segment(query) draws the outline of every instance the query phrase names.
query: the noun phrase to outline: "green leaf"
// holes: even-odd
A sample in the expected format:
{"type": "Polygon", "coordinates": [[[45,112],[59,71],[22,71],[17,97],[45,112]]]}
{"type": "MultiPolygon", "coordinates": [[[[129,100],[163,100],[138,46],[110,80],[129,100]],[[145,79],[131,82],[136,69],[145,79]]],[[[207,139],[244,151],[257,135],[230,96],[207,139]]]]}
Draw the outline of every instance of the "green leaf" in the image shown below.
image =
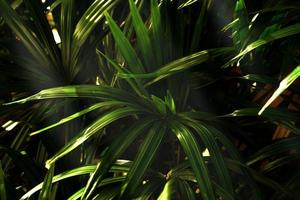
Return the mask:
{"type": "MultiPolygon", "coordinates": [[[[136,79],[133,81],[130,79],[126,79],[126,80],[132,88],[138,95],[142,96],[146,94],[147,94],[147,92],[144,88],[140,81],[141,80],[136,79]]],[[[97,50],[97,53],[104,57],[119,73],[131,73],[125,68],[123,68],[117,64],[117,63],[110,59],[104,54],[101,52],[97,50]]]]}
{"type": "Polygon", "coordinates": [[[151,98],[159,113],[162,113],[160,114],[165,115],[167,111],[166,109],[166,105],[164,101],[158,97],[157,97],[153,95],[151,95],[151,98]]]}
{"type": "Polygon", "coordinates": [[[72,45],[73,25],[74,20],[72,19],[74,16],[74,4],[73,6],[74,1],[72,0],[63,0],[61,4],[60,24],[61,36],[62,43],[61,45],[62,63],[64,68],[67,69],[71,70],[70,74],[73,76],[72,71],[73,70],[71,64],[72,49],[72,45]]]}
{"type": "Polygon", "coordinates": [[[247,163],[247,165],[251,165],[255,163],[264,159],[270,158],[273,156],[279,155],[282,153],[287,152],[293,150],[299,149],[300,147],[300,137],[298,136],[294,137],[280,140],[274,143],[263,148],[257,152],[253,155],[251,157],[247,163]]]}
{"type": "Polygon", "coordinates": [[[80,49],[85,42],[92,31],[103,17],[105,16],[102,14],[112,8],[115,4],[119,2],[119,0],[96,0],[98,1],[93,1],[93,2],[80,19],[75,28],[75,30],[73,34],[72,59],[72,64],[74,67],[76,63],[76,59],[80,50],[80,49]]]}
{"type": "Polygon", "coordinates": [[[298,23],[286,27],[271,33],[263,39],[260,39],[255,41],[250,44],[242,51],[228,62],[223,66],[225,68],[236,62],[238,60],[239,60],[247,54],[255,49],[271,42],[275,40],[290,36],[300,33],[300,23],[298,23]]]}
{"type": "Polygon", "coordinates": [[[83,143],[88,139],[106,126],[115,121],[121,118],[132,115],[137,114],[139,111],[135,109],[129,108],[120,108],[113,111],[109,112],[105,114],[83,130],[83,131],[73,138],[68,143],[46,162],[46,166],[50,165],[76,148],[83,143]]]}
{"type": "MultiPolygon", "coordinates": [[[[300,119],[300,115],[299,113],[287,110],[287,109],[270,108],[263,112],[261,116],[264,117],[268,118],[272,121],[273,120],[280,120],[284,121],[288,120],[293,121],[299,121],[300,119]]],[[[221,116],[219,117],[234,117],[253,116],[257,116],[258,111],[259,113],[260,108],[256,107],[255,107],[246,108],[233,111],[232,113],[221,116]]]]}
{"type": "MultiPolygon", "coordinates": [[[[52,88],[43,90],[36,94],[26,98],[16,101],[9,103],[4,104],[7,105],[18,103],[24,103],[35,100],[47,99],[68,98],[80,97],[81,98],[92,98],[105,100],[112,101],[122,101],[126,104],[125,102],[130,102],[130,104],[135,103],[140,104],[140,98],[137,98],[130,93],[129,93],[124,90],[119,89],[108,86],[86,85],[76,85],[72,86],[68,86],[52,88]]],[[[139,109],[143,110],[148,107],[151,110],[149,102],[142,101],[149,105],[142,105],[139,109]]]]}
{"type": "Polygon", "coordinates": [[[105,15],[105,16],[109,26],[112,34],[121,53],[124,58],[128,64],[130,70],[134,73],[144,73],[145,71],[142,64],[135,51],[126,37],[122,32],[118,26],[110,16],[107,12],[105,15]]]}
{"type": "Polygon", "coordinates": [[[51,164],[47,173],[43,182],[42,188],[39,195],[39,200],[43,200],[47,199],[46,200],[50,199],[50,198],[52,191],[52,181],[54,173],[54,166],[52,163],[52,166],[51,164]]]}
{"type": "Polygon", "coordinates": [[[199,46],[200,39],[204,28],[205,28],[205,23],[207,10],[208,8],[209,0],[202,0],[201,3],[201,9],[197,20],[194,28],[191,45],[191,51],[196,51],[199,46]]]}
{"type": "Polygon", "coordinates": [[[200,149],[196,140],[192,133],[188,128],[183,125],[176,122],[172,122],[170,125],[173,132],[177,137],[182,147],[188,158],[188,160],[195,174],[197,182],[200,188],[203,199],[208,200],[215,199],[215,194],[212,186],[211,179],[209,175],[207,167],[205,162],[201,155],[200,149]]]}
{"type": "Polygon", "coordinates": [[[111,187],[107,187],[103,189],[94,197],[93,198],[93,199],[98,200],[113,200],[119,193],[119,188],[115,186],[109,186],[111,187]]]}
{"type": "Polygon", "coordinates": [[[3,172],[1,160],[0,161],[0,194],[1,200],[5,200],[7,199],[6,196],[5,181],[5,179],[4,172],[3,172]]]}
{"type": "Polygon", "coordinates": [[[151,0],[151,23],[152,21],[151,28],[153,36],[153,45],[155,50],[154,53],[156,57],[156,61],[157,67],[161,66],[162,62],[162,48],[162,35],[163,37],[161,22],[161,15],[158,3],[157,4],[157,0],[151,0]]]}
{"type": "Polygon", "coordinates": [[[149,199],[154,192],[160,187],[162,183],[161,181],[157,181],[151,180],[152,181],[148,181],[145,185],[143,183],[143,185],[140,189],[138,193],[138,197],[133,199],[136,200],[149,200],[149,199]]]}
{"type": "Polygon", "coordinates": [[[88,113],[89,112],[93,111],[97,109],[102,108],[107,106],[112,107],[110,106],[123,105],[125,104],[123,102],[119,102],[115,101],[116,102],[110,101],[109,102],[105,102],[97,103],[87,108],[69,116],[65,118],[61,119],[61,120],[46,127],[39,130],[35,131],[31,133],[30,132],[30,136],[32,136],[40,133],[55,127],[70,121],[88,113]]]}
{"type": "Polygon", "coordinates": [[[175,190],[176,186],[176,180],[174,179],[172,179],[168,181],[167,182],[165,185],[163,190],[160,194],[158,198],[158,200],[171,200],[172,198],[173,193],[177,190],[175,190]]]}
{"type": "Polygon", "coordinates": [[[261,115],[268,106],[282,93],[300,76],[300,65],[298,65],[292,72],[281,81],[279,86],[278,88],[273,94],[270,98],[261,109],[258,113],[258,115],[261,115]]]}
{"type": "Polygon", "coordinates": [[[150,123],[152,123],[153,120],[147,118],[143,120],[140,120],[136,123],[135,123],[129,128],[116,138],[109,148],[108,149],[101,161],[97,166],[96,170],[91,174],[84,192],[82,196],[82,199],[88,198],[93,192],[97,186],[99,182],[103,179],[113,162],[127,149],[129,145],[131,145],[141,132],[148,127],[150,123]]]}
{"type": "Polygon", "coordinates": [[[249,33],[249,22],[248,15],[244,0],[237,0],[234,13],[235,23],[232,24],[232,28],[233,34],[232,32],[234,46],[238,49],[236,50],[239,51],[243,48],[244,44],[245,41],[246,43],[249,33]]]}
{"type": "Polygon", "coordinates": [[[177,9],[181,9],[185,7],[189,6],[197,2],[199,0],[187,0],[189,1],[185,1],[185,2],[180,4],[177,9]]]}
{"type": "Polygon", "coordinates": [[[169,109],[173,114],[176,114],[176,108],[174,99],[170,91],[168,89],[167,94],[165,97],[165,102],[169,109]]]}
{"type": "Polygon", "coordinates": [[[148,70],[146,71],[153,69],[155,61],[156,56],[155,58],[153,51],[152,46],[148,32],[135,4],[133,0],[129,0],[130,12],[132,19],[133,24],[137,37],[137,44],[140,50],[141,50],[142,56],[145,62],[145,66],[146,66],[148,70]]]}
{"type": "MultiPolygon", "coordinates": [[[[89,174],[95,171],[96,167],[96,165],[85,165],[87,166],[80,167],[70,170],[66,171],[54,176],[52,180],[52,183],[55,183],[65,179],[70,178],[76,176],[82,175],[89,174]]],[[[127,164],[119,161],[117,161],[115,165],[113,165],[110,171],[113,172],[128,172],[129,170],[129,168],[127,164]],[[119,170],[120,166],[122,166],[122,170],[119,170]]],[[[33,195],[35,192],[39,191],[42,187],[43,183],[41,183],[39,184],[30,190],[25,194],[20,198],[22,199],[26,199],[33,195]]],[[[103,186],[106,185],[112,182],[114,182],[110,179],[104,179],[102,183],[99,184],[103,186]]],[[[118,178],[120,177],[115,177],[118,178]]]]}
{"type": "Polygon", "coordinates": [[[133,163],[128,174],[124,183],[123,184],[121,193],[121,197],[125,197],[129,198],[133,196],[137,187],[142,183],[142,179],[146,171],[150,166],[155,157],[161,143],[165,134],[165,126],[160,126],[163,125],[159,122],[152,126],[140,147],[139,150],[138,154],[133,163]]]}
{"type": "Polygon", "coordinates": [[[225,48],[220,48],[205,50],[189,55],[171,62],[154,72],[146,74],[120,74],[120,77],[125,78],[150,78],[155,77],[154,79],[146,83],[145,86],[148,86],[160,80],[168,77],[175,74],[188,69],[193,66],[198,65],[212,58],[223,55],[232,51],[232,47],[223,47],[225,48]]]}
{"type": "Polygon", "coordinates": [[[85,189],[85,187],[82,188],[76,192],[71,196],[66,200],[76,200],[80,198],[83,193],[85,189]]]}
{"type": "Polygon", "coordinates": [[[193,191],[191,187],[188,183],[189,182],[183,181],[178,181],[178,185],[180,193],[180,195],[181,199],[196,200],[194,191],[193,191]]]}
{"type": "MultiPolygon", "coordinates": [[[[222,187],[223,187],[225,191],[229,193],[230,194],[225,196],[234,196],[233,193],[232,181],[230,177],[230,175],[225,163],[224,156],[225,155],[222,155],[221,149],[216,142],[216,139],[212,133],[209,129],[201,125],[201,122],[191,120],[185,123],[192,128],[198,133],[208,150],[210,154],[211,159],[221,186],[222,187]]],[[[226,199],[225,197],[222,198],[226,199]]]]}
{"type": "Polygon", "coordinates": [[[51,62],[50,64],[49,59],[46,54],[43,47],[41,46],[41,42],[37,39],[29,28],[25,24],[22,20],[10,6],[7,2],[6,0],[0,0],[0,12],[5,21],[8,25],[16,34],[21,40],[24,45],[28,50],[35,58],[41,64],[46,68],[52,67],[51,66],[51,62]]]}

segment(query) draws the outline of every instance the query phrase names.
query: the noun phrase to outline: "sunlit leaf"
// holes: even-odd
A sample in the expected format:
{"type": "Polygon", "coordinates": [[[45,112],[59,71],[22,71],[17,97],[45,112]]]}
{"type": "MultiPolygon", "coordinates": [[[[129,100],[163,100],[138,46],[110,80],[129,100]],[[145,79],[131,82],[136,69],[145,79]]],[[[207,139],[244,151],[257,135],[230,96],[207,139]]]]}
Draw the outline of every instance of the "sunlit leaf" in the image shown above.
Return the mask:
{"type": "Polygon", "coordinates": [[[258,113],[258,115],[261,115],[268,106],[282,93],[300,76],[300,65],[299,65],[287,76],[281,81],[279,86],[278,88],[269,99],[261,109],[258,113]]]}
{"type": "Polygon", "coordinates": [[[47,173],[43,182],[42,188],[39,195],[39,200],[50,199],[50,196],[52,192],[52,181],[54,173],[54,165],[51,165],[49,168],[48,172],[47,173]]]}

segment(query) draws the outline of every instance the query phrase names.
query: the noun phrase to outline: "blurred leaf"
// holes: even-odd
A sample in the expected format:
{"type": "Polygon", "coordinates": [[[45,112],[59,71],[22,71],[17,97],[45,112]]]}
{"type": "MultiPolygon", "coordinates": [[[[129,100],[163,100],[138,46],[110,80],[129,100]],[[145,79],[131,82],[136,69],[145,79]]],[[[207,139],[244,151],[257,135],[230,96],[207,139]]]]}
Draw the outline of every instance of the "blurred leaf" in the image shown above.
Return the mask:
{"type": "Polygon", "coordinates": [[[5,182],[5,178],[4,173],[2,168],[2,164],[0,160],[0,194],[1,200],[5,200],[7,199],[6,196],[5,182]]]}
{"type": "Polygon", "coordinates": [[[170,179],[165,185],[163,190],[160,194],[158,198],[158,200],[171,200],[176,190],[175,187],[176,189],[176,183],[175,179],[170,179]]]}
{"type": "MultiPolygon", "coordinates": [[[[201,3],[201,9],[195,25],[192,38],[191,45],[191,51],[193,51],[197,50],[203,30],[205,27],[206,14],[208,9],[209,0],[202,0],[201,3]]],[[[189,0],[187,3],[190,2],[189,0]]]]}
{"type": "Polygon", "coordinates": [[[67,69],[71,70],[71,75],[72,73],[72,66],[70,66],[71,62],[72,50],[72,37],[74,25],[73,24],[74,20],[72,20],[72,19],[74,15],[74,1],[72,0],[63,0],[61,3],[61,9],[60,22],[61,28],[60,26],[61,34],[61,38],[62,42],[61,46],[62,62],[64,68],[67,69]]]}
{"type": "Polygon", "coordinates": [[[273,156],[279,155],[284,152],[286,152],[300,148],[300,137],[298,136],[294,137],[280,140],[274,143],[263,148],[257,152],[253,155],[251,157],[247,163],[247,165],[250,165],[255,163],[264,159],[270,158],[273,156]]]}
{"type": "Polygon", "coordinates": [[[178,7],[178,9],[182,9],[183,8],[191,5],[197,2],[199,0],[187,0],[189,1],[185,1],[185,2],[180,4],[178,7]]]}
{"type": "MultiPolygon", "coordinates": [[[[280,120],[287,121],[285,120],[299,121],[300,119],[300,114],[296,112],[290,111],[286,109],[279,109],[271,108],[262,113],[261,117],[265,117],[270,119],[273,120],[280,120]]],[[[253,108],[247,108],[236,110],[234,112],[219,117],[234,117],[253,116],[257,116],[257,114],[260,109],[261,108],[255,107],[253,108]]]]}
{"type": "Polygon", "coordinates": [[[154,53],[156,57],[156,64],[158,65],[157,67],[161,66],[162,62],[162,46],[161,48],[162,43],[162,39],[163,33],[162,28],[161,15],[159,7],[157,0],[151,0],[151,22],[152,22],[151,26],[151,30],[153,34],[153,40],[152,44],[155,50],[154,53]]]}
{"type": "Polygon", "coordinates": [[[149,200],[149,198],[150,198],[152,194],[154,194],[159,187],[161,187],[161,184],[163,183],[155,181],[151,180],[152,181],[148,181],[145,185],[144,183],[143,185],[139,191],[138,193],[138,197],[133,200],[149,200]]]}
{"type": "Polygon", "coordinates": [[[232,22],[235,22],[231,24],[233,33],[232,34],[234,46],[236,47],[237,51],[239,51],[243,48],[244,42],[246,42],[248,37],[249,31],[249,22],[248,15],[244,0],[237,0],[234,12],[234,17],[236,19],[232,22]]]}
{"type": "Polygon", "coordinates": [[[180,193],[181,199],[196,200],[195,193],[191,187],[188,183],[189,182],[183,181],[178,181],[178,185],[180,193]]]}

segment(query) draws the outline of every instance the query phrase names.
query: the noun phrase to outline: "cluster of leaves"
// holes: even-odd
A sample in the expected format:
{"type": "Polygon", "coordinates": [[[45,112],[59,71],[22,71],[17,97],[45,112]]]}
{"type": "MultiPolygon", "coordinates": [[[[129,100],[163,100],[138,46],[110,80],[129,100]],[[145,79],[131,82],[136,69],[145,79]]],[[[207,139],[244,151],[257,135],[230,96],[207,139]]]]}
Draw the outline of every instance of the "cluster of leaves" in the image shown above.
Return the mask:
{"type": "Polygon", "coordinates": [[[72,0],[58,0],[44,4],[34,0],[17,1],[0,0],[0,32],[1,36],[0,45],[1,94],[0,121],[2,128],[0,135],[0,193],[1,199],[125,199],[226,199],[297,199],[300,173],[296,170],[299,159],[299,92],[297,79],[300,75],[299,58],[300,28],[299,3],[289,0],[257,2],[240,0],[234,1],[191,0],[187,1],[100,0],[79,2],[72,0]],[[58,30],[61,41],[58,45],[52,33],[53,26],[58,30]],[[54,25],[49,25],[49,16],[53,17],[54,25]]]}

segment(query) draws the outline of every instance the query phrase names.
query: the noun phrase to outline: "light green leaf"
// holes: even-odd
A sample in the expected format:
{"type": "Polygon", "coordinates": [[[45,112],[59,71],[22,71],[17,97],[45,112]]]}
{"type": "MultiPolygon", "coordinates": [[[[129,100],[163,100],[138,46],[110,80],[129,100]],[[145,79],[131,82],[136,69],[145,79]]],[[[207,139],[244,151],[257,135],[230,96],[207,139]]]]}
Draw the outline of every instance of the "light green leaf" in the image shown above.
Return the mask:
{"type": "MultiPolygon", "coordinates": [[[[70,178],[76,176],[84,175],[89,174],[95,171],[96,167],[96,165],[85,165],[87,166],[80,167],[70,170],[66,171],[54,176],[52,180],[52,183],[55,183],[65,179],[70,178]]],[[[120,161],[117,161],[115,165],[112,166],[110,171],[113,172],[128,172],[129,170],[128,164],[120,161]],[[120,165],[121,167],[122,170],[120,170],[120,165]]],[[[28,198],[38,191],[42,189],[42,187],[43,183],[41,183],[39,184],[30,190],[20,198],[23,200],[28,198]]],[[[101,186],[107,185],[107,184],[112,182],[112,180],[108,179],[104,179],[103,182],[100,183],[101,186]]],[[[124,177],[123,177],[124,179],[126,178],[124,177]]]]}
{"type": "Polygon", "coordinates": [[[132,115],[137,114],[139,111],[135,109],[124,107],[126,108],[120,108],[105,114],[83,130],[83,131],[76,136],[69,142],[60,150],[46,162],[46,166],[50,165],[76,148],[83,143],[88,139],[106,126],[115,121],[121,118],[132,115]]]}
{"type": "Polygon", "coordinates": [[[35,131],[31,133],[30,132],[30,136],[32,136],[40,133],[55,127],[70,121],[88,113],[89,112],[93,111],[97,109],[102,108],[107,106],[108,107],[119,105],[124,105],[124,103],[123,102],[119,102],[115,101],[114,102],[110,101],[108,102],[103,102],[95,104],[87,108],[69,116],[65,118],[61,119],[61,120],[46,127],[39,130],[35,131]]]}
{"type": "Polygon", "coordinates": [[[144,73],[145,71],[142,64],[135,51],[128,40],[122,32],[118,26],[107,12],[105,15],[105,16],[111,31],[118,47],[122,55],[128,64],[129,69],[134,73],[144,73]]]}
{"type": "Polygon", "coordinates": [[[43,182],[42,188],[39,195],[39,200],[43,200],[47,199],[46,200],[50,199],[50,198],[52,191],[52,181],[54,173],[54,166],[52,163],[52,166],[51,164],[47,173],[43,182]]]}
{"type": "Polygon", "coordinates": [[[171,62],[162,67],[156,71],[151,73],[145,74],[120,74],[120,77],[125,78],[150,78],[154,77],[154,79],[146,83],[145,86],[148,86],[160,80],[168,77],[175,74],[188,69],[191,67],[195,66],[204,62],[212,58],[219,56],[224,55],[232,51],[232,47],[223,47],[225,48],[221,48],[205,50],[189,55],[171,62]]]}
{"type": "Polygon", "coordinates": [[[241,59],[244,56],[255,49],[271,42],[275,40],[290,36],[300,33],[300,23],[297,23],[283,28],[272,33],[271,33],[263,39],[260,39],[255,41],[248,45],[247,46],[246,48],[233,58],[223,66],[225,68],[236,62],[236,61],[241,59]]]}
{"type": "Polygon", "coordinates": [[[176,180],[174,179],[172,179],[168,181],[165,185],[163,190],[160,194],[158,198],[158,200],[171,200],[172,198],[173,193],[177,190],[175,190],[176,186],[176,180]]]}
{"type": "Polygon", "coordinates": [[[279,86],[278,88],[273,94],[270,98],[261,109],[258,113],[258,115],[261,115],[268,106],[282,93],[300,76],[300,65],[298,65],[292,72],[281,81],[279,86]]]}
{"type": "Polygon", "coordinates": [[[137,44],[142,53],[143,59],[145,62],[145,66],[147,67],[148,71],[152,69],[155,62],[155,58],[154,53],[150,39],[148,32],[135,4],[133,0],[129,0],[130,12],[132,19],[133,24],[137,37],[137,44]]]}

